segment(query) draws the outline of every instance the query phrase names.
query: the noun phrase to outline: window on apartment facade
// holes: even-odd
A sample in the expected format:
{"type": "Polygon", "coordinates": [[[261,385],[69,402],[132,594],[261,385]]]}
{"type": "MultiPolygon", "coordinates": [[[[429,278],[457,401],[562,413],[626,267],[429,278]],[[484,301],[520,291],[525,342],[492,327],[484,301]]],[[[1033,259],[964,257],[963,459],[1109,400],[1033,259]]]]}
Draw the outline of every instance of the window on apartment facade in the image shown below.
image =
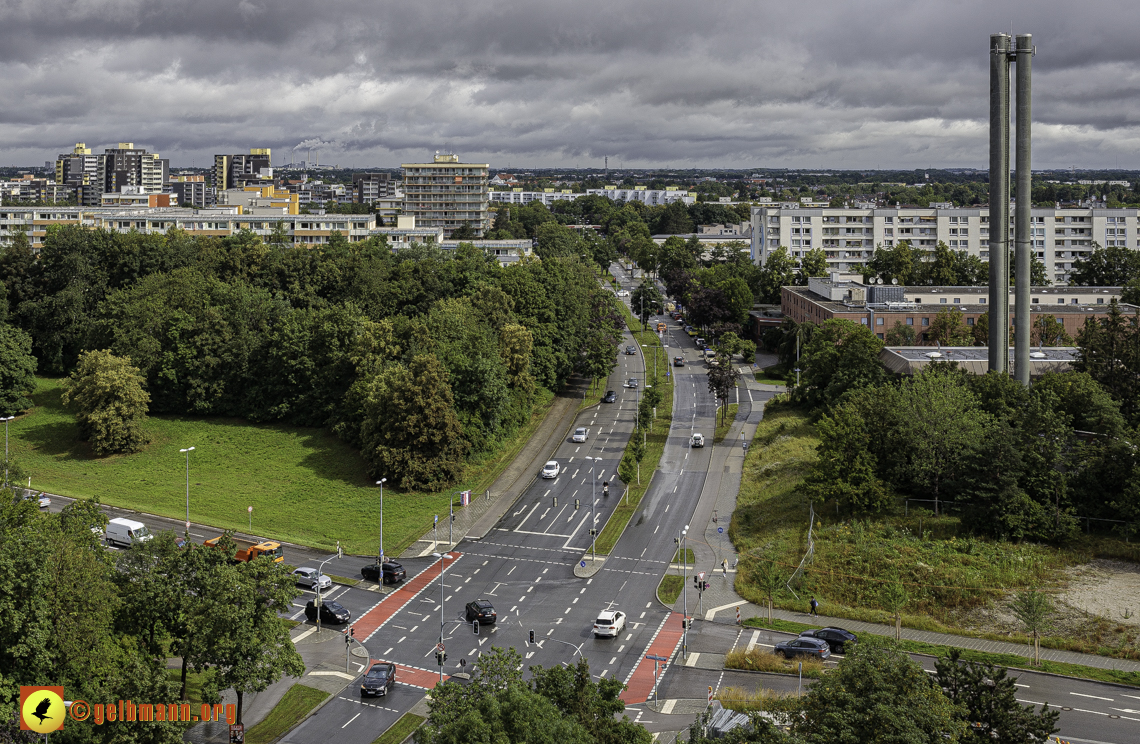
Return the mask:
{"type": "Polygon", "coordinates": [[[961,303],[961,299],[959,298],[954,298],[953,301],[954,304],[959,304],[961,303]]]}
{"type": "Polygon", "coordinates": [[[1071,300],[1071,304],[1075,305],[1079,304],[1078,298],[1072,298],[1071,300]]]}
{"type": "Polygon", "coordinates": [[[883,338],[884,340],[884,334],[882,333],[877,333],[876,335],[878,339],[882,340],[883,338]]]}
{"type": "Polygon", "coordinates": [[[967,318],[966,322],[967,326],[973,326],[974,324],[974,318],[967,318]]]}
{"type": "Polygon", "coordinates": [[[987,298],[983,297],[981,298],[979,298],[979,304],[986,304],[987,300],[987,298]]]}
{"type": "Polygon", "coordinates": [[[911,326],[915,325],[914,324],[914,320],[912,317],[908,317],[907,319],[906,317],[906,325],[911,326]]]}
{"type": "Polygon", "coordinates": [[[1039,298],[1034,297],[1033,299],[1032,297],[1031,303],[1035,304],[1039,303],[1039,298]]]}
{"type": "Polygon", "coordinates": [[[1104,304],[1104,299],[1102,298],[1097,298],[1097,304],[1100,305],[1100,304],[1104,304]]]}
{"type": "Polygon", "coordinates": [[[921,320],[921,325],[925,327],[925,326],[929,326],[929,318],[925,317],[924,316],[921,320]]]}
{"type": "Polygon", "coordinates": [[[940,304],[947,304],[947,298],[940,298],[940,301],[939,299],[940,304]]]}
{"type": "Polygon", "coordinates": [[[884,318],[880,317],[876,319],[876,325],[880,326],[884,325],[884,318]]]}
{"type": "Polygon", "coordinates": [[[866,318],[861,318],[861,324],[864,325],[868,325],[868,319],[866,318]]]}
{"type": "Polygon", "coordinates": [[[1065,304],[1064,298],[1058,298],[1057,303],[1062,305],[1065,304]]]}

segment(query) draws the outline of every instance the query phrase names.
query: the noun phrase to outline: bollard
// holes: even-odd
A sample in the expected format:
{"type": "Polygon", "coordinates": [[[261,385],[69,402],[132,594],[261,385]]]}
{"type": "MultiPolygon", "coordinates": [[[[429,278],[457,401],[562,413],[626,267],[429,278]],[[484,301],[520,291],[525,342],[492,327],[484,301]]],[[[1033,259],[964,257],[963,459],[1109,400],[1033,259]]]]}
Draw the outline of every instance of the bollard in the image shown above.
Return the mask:
{"type": "Polygon", "coordinates": [[[737,606],[736,611],[736,624],[739,625],[741,624],[740,610],[740,606],[737,606]]]}

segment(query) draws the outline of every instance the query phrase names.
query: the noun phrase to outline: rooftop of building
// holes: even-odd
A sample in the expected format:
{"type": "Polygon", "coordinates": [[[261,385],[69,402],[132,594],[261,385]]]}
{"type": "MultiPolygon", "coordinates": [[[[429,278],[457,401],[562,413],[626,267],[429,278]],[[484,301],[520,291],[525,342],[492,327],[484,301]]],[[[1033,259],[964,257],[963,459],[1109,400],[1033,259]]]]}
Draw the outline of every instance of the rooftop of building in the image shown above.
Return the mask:
{"type": "MultiPolygon", "coordinates": [[[[888,370],[901,374],[913,374],[932,363],[954,363],[960,368],[972,374],[985,374],[988,370],[989,347],[884,347],[880,352],[879,359],[888,370]]],[[[1029,363],[1031,376],[1036,377],[1048,372],[1062,372],[1070,370],[1079,357],[1079,349],[1072,347],[1035,347],[1031,349],[1029,363]]],[[[1009,352],[1009,368],[1013,371],[1015,364],[1013,348],[1009,352]]]]}
{"type": "MultiPolygon", "coordinates": [[[[871,309],[877,312],[896,312],[929,313],[952,307],[963,313],[972,314],[986,313],[992,307],[986,303],[919,303],[904,301],[871,303],[870,308],[864,300],[848,301],[827,299],[811,291],[807,286],[789,286],[783,288],[796,294],[828,311],[835,313],[864,313],[871,309]]],[[[1085,315],[1106,311],[1108,302],[1102,304],[1088,303],[1070,304],[1031,303],[1031,312],[1058,315],[1080,314],[1085,315]]],[[[1069,287],[1069,294],[1084,293],[1091,288],[1069,287]]],[[[1128,312],[1135,310],[1140,311],[1140,307],[1120,303],[1120,307],[1128,312]]],[[[972,293],[960,291],[961,296],[969,297],[972,293]]],[[[927,288],[914,288],[925,292],[927,288]]],[[[1057,292],[1053,295],[1060,296],[1063,292],[1057,292]]],[[[1009,311],[1013,312],[1013,307],[1011,302],[1009,311]]],[[[949,291],[956,288],[942,288],[949,291]]],[[[973,289],[965,287],[958,290],[973,289]]]]}

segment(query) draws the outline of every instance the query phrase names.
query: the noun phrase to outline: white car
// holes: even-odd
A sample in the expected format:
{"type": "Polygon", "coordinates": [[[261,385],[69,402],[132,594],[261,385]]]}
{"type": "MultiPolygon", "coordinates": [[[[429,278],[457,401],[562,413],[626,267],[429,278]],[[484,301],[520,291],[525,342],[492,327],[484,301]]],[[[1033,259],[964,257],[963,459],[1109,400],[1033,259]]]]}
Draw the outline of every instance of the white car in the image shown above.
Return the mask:
{"type": "Polygon", "coordinates": [[[705,445],[705,441],[703,437],[700,433],[694,433],[691,437],[690,442],[690,446],[694,448],[703,448],[705,445]]]}
{"type": "Polygon", "coordinates": [[[599,613],[598,617],[593,626],[593,633],[595,637],[615,637],[626,627],[626,617],[625,613],[618,611],[606,610],[599,613]]]}
{"type": "Polygon", "coordinates": [[[577,427],[572,437],[572,441],[576,443],[583,443],[587,441],[589,430],[585,427],[577,427]]]}
{"type": "Polygon", "coordinates": [[[326,575],[322,574],[318,575],[317,569],[304,567],[295,569],[292,573],[295,579],[297,585],[311,589],[318,587],[322,590],[331,588],[332,584],[332,580],[326,575]]]}
{"type": "Polygon", "coordinates": [[[547,462],[544,466],[541,472],[541,478],[548,479],[556,478],[560,472],[560,467],[558,463],[552,460],[547,462]]]}
{"type": "Polygon", "coordinates": [[[627,290],[621,290],[617,292],[617,296],[622,297],[629,296],[630,292],[627,290]]]}

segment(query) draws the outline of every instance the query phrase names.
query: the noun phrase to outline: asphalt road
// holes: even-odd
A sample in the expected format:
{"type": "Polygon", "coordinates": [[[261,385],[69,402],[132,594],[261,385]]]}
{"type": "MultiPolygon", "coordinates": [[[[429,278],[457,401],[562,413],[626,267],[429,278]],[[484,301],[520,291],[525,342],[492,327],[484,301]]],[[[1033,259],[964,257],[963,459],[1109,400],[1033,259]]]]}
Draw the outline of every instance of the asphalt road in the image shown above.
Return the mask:
{"type": "MultiPolygon", "coordinates": [[[[675,376],[674,419],[661,464],[635,517],[600,571],[590,578],[575,578],[574,567],[590,545],[590,527],[601,528],[621,493],[615,474],[626,439],[633,428],[637,392],[617,387],[618,402],[581,411],[576,424],[591,429],[587,443],[562,442],[554,456],[563,468],[557,479],[537,479],[483,540],[463,542],[452,552],[441,587],[438,558],[404,559],[409,584],[419,589],[390,596],[370,581],[352,588],[337,585],[324,596],[348,608],[357,627],[371,629],[363,640],[371,658],[399,663],[396,688],[388,698],[360,700],[356,679],[319,712],[287,736],[290,743],[323,744],[332,735],[345,742],[369,742],[423,696],[423,688],[439,670],[432,655],[441,635],[449,657],[443,671],[448,676],[477,663],[479,655],[493,647],[516,647],[528,666],[574,663],[580,654],[588,659],[594,675],[628,680],[640,662],[645,676],[644,655],[668,620],[679,625],[679,618],[655,599],[656,588],[676,550],[674,539],[692,517],[711,458],[715,405],[693,340],[669,319],[665,355],[684,355],[687,366],[669,368],[675,376]],[[628,614],[628,625],[617,638],[594,639],[590,630],[598,611],[615,608],[628,614]],[[475,634],[462,615],[465,603],[488,598],[497,610],[499,621],[475,634]],[[687,445],[694,430],[706,435],[711,446],[694,450],[687,445]],[[601,496],[601,482],[612,482],[609,499],[601,496]],[[533,629],[537,643],[528,643],[533,629]]],[[[1140,740],[1140,691],[1019,671],[1018,682],[1023,702],[1062,706],[1061,733],[1075,741],[1123,744],[1140,740]]],[[[795,678],[677,666],[666,668],[659,682],[659,698],[701,698],[708,688],[729,685],[794,689],[795,678]]],[[[694,653],[723,653],[737,643],[768,643],[780,636],[711,622],[698,621],[688,645],[694,653]]],[[[655,731],[682,729],[693,716],[661,715],[634,703],[629,714],[655,731]]],[[[325,573],[355,577],[371,557],[347,556],[326,562],[325,573]]],[[[284,559],[295,566],[316,566],[331,555],[287,544],[284,559]]],[[[137,518],[152,529],[184,531],[183,522],[107,508],[108,515],[137,518]]],[[[636,378],[645,385],[641,348],[636,355],[619,354],[619,379],[636,378]]],[[[192,523],[190,537],[199,541],[220,533],[192,523]]],[[[292,617],[303,621],[303,607],[314,594],[307,592],[294,603],[292,617]]],[[[357,659],[352,673],[361,673],[368,661],[357,659]]],[[[934,667],[929,657],[914,657],[928,668],[934,667]]],[[[67,500],[55,499],[50,509],[58,510],[67,500]]]]}

